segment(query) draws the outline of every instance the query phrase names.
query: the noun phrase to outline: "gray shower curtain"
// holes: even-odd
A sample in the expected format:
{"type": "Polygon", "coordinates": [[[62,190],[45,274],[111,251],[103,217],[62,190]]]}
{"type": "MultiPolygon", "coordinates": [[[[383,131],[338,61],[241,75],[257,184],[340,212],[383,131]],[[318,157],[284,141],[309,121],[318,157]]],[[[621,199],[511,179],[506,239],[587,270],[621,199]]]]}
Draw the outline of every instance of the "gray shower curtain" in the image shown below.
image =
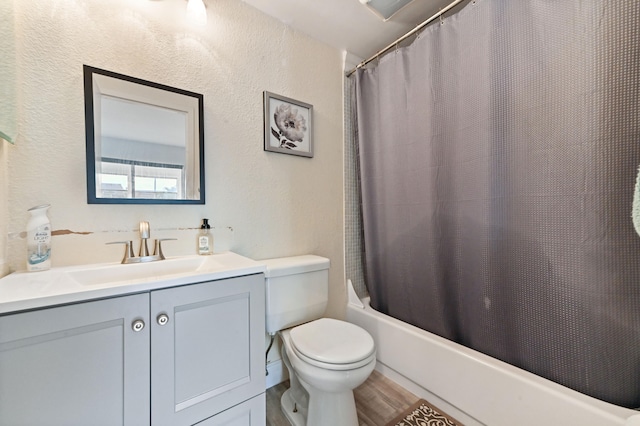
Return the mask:
{"type": "Polygon", "coordinates": [[[356,72],[355,94],[367,286],[375,309],[592,396],[624,407],[640,407],[640,237],[632,230],[631,205],[636,173],[640,160],[640,2],[601,0],[476,0],[442,22],[429,26],[412,44],[385,55],[376,66],[356,72]]]}

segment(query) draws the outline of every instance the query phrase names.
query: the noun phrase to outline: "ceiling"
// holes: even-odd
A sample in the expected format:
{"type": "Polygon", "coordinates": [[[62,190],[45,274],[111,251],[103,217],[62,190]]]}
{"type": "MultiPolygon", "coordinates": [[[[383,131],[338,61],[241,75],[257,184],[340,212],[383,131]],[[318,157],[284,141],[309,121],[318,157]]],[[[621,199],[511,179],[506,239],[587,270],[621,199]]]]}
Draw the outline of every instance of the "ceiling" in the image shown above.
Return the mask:
{"type": "Polygon", "coordinates": [[[326,44],[354,55],[361,60],[369,58],[424,21],[448,5],[453,0],[414,0],[399,11],[386,22],[358,0],[242,0],[246,3],[298,30],[326,44]]]}

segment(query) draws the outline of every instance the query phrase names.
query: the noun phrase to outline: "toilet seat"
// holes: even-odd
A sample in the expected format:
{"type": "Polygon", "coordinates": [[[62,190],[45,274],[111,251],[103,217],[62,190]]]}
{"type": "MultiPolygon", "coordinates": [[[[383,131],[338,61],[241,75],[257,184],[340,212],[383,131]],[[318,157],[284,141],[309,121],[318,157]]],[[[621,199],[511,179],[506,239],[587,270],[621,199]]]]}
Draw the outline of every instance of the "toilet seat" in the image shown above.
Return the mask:
{"type": "Polygon", "coordinates": [[[358,368],[371,362],[375,357],[375,347],[373,339],[365,330],[351,323],[328,318],[323,318],[295,327],[289,331],[290,348],[303,360],[311,365],[330,370],[346,370],[358,368]]]}

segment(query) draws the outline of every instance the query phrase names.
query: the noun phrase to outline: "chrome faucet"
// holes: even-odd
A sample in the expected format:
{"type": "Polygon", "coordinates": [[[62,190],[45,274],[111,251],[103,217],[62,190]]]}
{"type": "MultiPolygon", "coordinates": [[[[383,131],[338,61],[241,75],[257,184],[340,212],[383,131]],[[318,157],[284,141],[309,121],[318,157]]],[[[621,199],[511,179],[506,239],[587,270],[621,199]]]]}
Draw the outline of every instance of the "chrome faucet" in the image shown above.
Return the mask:
{"type": "Polygon", "coordinates": [[[124,256],[121,262],[123,264],[140,263],[156,261],[165,259],[162,249],[161,241],[176,240],[176,238],[155,239],[155,241],[153,254],[150,255],[147,241],[150,237],[150,230],[149,223],[145,221],[141,221],[139,224],[140,242],[138,256],[135,256],[132,241],[124,241],[110,242],[105,244],[125,244],[125,251],[124,256]]]}
{"type": "Polygon", "coordinates": [[[149,252],[148,248],[147,241],[150,237],[150,232],[149,223],[145,221],[141,221],[139,224],[140,242],[138,257],[143,258],[149,256],[149,252]]]}

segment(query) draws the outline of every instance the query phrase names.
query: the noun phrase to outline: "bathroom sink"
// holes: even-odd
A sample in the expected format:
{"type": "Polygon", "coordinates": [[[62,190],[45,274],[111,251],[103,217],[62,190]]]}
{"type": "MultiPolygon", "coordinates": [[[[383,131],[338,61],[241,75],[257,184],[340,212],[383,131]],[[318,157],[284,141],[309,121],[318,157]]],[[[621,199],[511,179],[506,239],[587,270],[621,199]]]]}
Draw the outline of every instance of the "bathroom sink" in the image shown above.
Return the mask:
{"type": "Polygon", "coordinates": [[[36,272],[18,271],[0,279],[0,314],[17,311],[124,295],[204,282],[222,280],[228,278],[261,273],[265,273],[265,265],[232,252],[223,252],[205,256],[194,255],[174,257],[168,257],[164,260],[129,264],[111,263],[55,267],[45,271],[36,272]]]}
{"type": "Polygon", "coordinates": [[[127,283],[138,281],[154,281],[179,275],[187,275],[210,270],[214,270],[219,266],[214,258],[201,256],[189,256],[191,257],[169,258],[164,260],[145,263],[127,264],[100,265],[85,269],[71,270],[67,272],[72,279],[83,285],[98,285],[102,284],[127,283]]]}

